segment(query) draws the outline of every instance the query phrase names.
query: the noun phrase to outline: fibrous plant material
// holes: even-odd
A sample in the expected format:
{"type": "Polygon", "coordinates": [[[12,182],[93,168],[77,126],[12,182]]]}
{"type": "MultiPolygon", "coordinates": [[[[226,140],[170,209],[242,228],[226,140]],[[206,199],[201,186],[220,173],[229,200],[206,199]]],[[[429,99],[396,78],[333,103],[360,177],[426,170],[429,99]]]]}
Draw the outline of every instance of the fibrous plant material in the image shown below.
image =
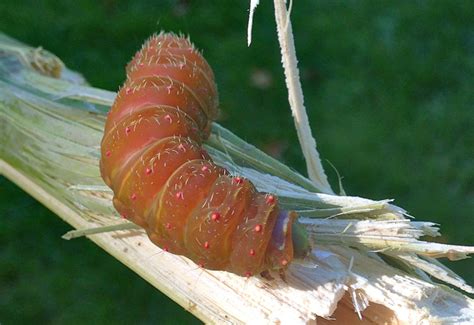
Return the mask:
{"type": "MultiPolygon", "coordinates": [[[[64,70],[59,80],[44,76],[18,58],[18,52],[35,50],[2,36],[0,42],[10,45],[10,50],[0,49],[0,134],[3,140],[0,146],[0,172],[40,200],[76,228],[83,229],[121,224],[126,224],[127,230],[95,234],[88,237],[203,320],[216,323],[231,321],[235,323],[268,322],[305,323],[318,317],[331,318],[340,301],[342,311],[353,312],[348,306],[348,299],[355,302],[363,319],[372,322],[394,318],[400,322],[412,323],[433,322],[472,323],[474,319],[474,304],[471,299],[445,286],[431,282],[425,271],[436,273],[443,268],[445,278],[462,280],[432,259],[441,256],[460,258],[473,252],[472,248],[422,242],[417,239],[424,235],[434,236],[438,233],[431,223],[414,222],[404,218],[404,211],[386,200],[376,201],[356,197],[338,196],[317,193],[312,182],[271,158],[217,124],[213,124],[210,138],[204,145],[215,162],[252,181],[258,190],[275,193],[284,209],[293,210],[308,218],[300,220],[314,242],[315,247],[309,258],[290,265],[284,283],[277,275],[272,282],[258,277],[247,279],[225,272],[203,270],[185,258],[166,253],[150,243],[142,229],[133,229],[118,216],[111,205],[112,193],[102,181],[98,171],[99,149],[106,112],[114,100],[114,93],[88,87],[77,74],[64,70]]],[[[463,289],[472,290],[464,283],[463,289]]]]}
{"type": "Polygon", "coordinates": [[[296,52],[293,38],[292,27],[288,12],[286,8],[286,4],[284,0],[274,0],[275,12],[275,18],[277,26],[277,33],[281,51],[282,63],[284,70],[286,83],[288,90],[289,102],[296,128],[298,137],[307,166],[308,176],[318,188],[320,192],[324,193],[333,194],[322,165],[316,146],[316,141],[312,134],[304,104],[304,99],[297,64],[296,52]]]}

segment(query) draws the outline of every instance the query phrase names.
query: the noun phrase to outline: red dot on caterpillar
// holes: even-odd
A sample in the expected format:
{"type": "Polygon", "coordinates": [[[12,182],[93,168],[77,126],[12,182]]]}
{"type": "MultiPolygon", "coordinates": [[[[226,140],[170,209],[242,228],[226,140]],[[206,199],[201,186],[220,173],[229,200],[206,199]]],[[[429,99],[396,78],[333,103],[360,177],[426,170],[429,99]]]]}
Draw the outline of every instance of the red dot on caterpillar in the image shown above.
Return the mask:
{"type": "Polygon", "coordinates": [[[148,167],[147,167],[145,171],[146,176],[147,175],[150,175],[152,173],[152,169],[148,167]]]}
{"type": "Polygon", "coordinates": [[[252,273],[248,271],[246,272],[245,273],[245,277],[250,278],[252,275],[252,273]]]}
{"type": "Polygon", "coordinates": [[[203,245],[204,248],[207,249],[211,246],[210,245],[208,241],[206,241],[203,245]]]}
{"type": "Polygon", "coordinates": [[[163,251],[168,252],[169,252],[169,248],[166,246],[164,246],[163,249],[163,251]]]}
{"type": "Polygon", "coordinates": [[[168,228],[168,230],[172,228],[172,227],[171,223],[167,223],[165,226],[167,230],[168,228]]]}
{"type": "Polygon", "coordinates": [[[255,256],[255,254],[256,254],[254,249],[250,249],[249,254],[251,256],[255,256]]]}
{"type": "Polygon", "coordinates": [[[134,193],[132,193],[130,197],[131,200],[136,200],[137,199],[137,195],[134,193]]]}
{"type": "Polygon", "coordinates": [[[218,221],[220,218],[221,217],[219,212],[213,212],[211,215],[211,219],[214,221],[218,221]]]}
{"type": "Polygon", "coordinates": [[[126,95],[129,95],[132,91],[133,90],[129,87],[127,87],[125,91],[126,95]]]}
{"type": "Polygon", "coordinates": [[[126,127],[125,129],[125,133],[128,134],[131,132],[131,128],[130,127],[126,127]]]}
{"type": "Polygon", "coordinates": [[[256,231],[254,232],[260,233],[262,231],[263,227],[263,226],[259,224],[257,225],[256,225],[254,229],[256,231]]]}
{"type": "Polygon", "coordinates": [[[172,121],[172,117],[168,114],[164,116],[164,119],[170,123],[171,125],[172,121]]]}
{"type": "Polygon", "coordinates": [[[275,197],[272,195],[268,195],[266,198],[266,203],[269,204],[273,204],[275,201],[275,197]]]}
{"type": "Polygon", "coordinates": [[[209,170],[209,168],[208,167],[204,165],[203,167],[202,165],[201,171],[205,172],[209,170]]]}
{"type": "Polygon", "coordinates": [[[111,155],[111,151],[109,150],[107,150],[105,155],[107,156],[105,157],[110,157],[111,155]]]}
{"type": "Polygon", "coordinates": [[[184,197],[184,193],[181,191],[180,191],[176,193],[175,196],[177,199],[182,199],[183,201],[184,197]]]}
{"type": "Polygon", "coordinates": [[[288,265],[288,260],[284,259],[281,260],[281,265],[284,266],[288,265]]]}
{"type": "Polygon", "coordinates": [[[233,179],[233,183],[237,185],[239,185],[243,183],[243,178],[239,177],[234,177],[233,179]]]}

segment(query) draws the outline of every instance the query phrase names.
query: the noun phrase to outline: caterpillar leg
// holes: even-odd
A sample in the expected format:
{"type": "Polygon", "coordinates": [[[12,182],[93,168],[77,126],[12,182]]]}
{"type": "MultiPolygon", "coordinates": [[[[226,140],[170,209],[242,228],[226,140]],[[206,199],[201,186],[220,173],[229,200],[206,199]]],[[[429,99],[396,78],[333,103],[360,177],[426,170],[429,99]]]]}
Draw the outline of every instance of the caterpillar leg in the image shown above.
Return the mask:
{"type": "Polygon", "coordinates": [[[269,281],[273,281],[274,279],[271,275],[269,271],[267,270],[263,271],[260,274],[261,277],[269,281]]]}

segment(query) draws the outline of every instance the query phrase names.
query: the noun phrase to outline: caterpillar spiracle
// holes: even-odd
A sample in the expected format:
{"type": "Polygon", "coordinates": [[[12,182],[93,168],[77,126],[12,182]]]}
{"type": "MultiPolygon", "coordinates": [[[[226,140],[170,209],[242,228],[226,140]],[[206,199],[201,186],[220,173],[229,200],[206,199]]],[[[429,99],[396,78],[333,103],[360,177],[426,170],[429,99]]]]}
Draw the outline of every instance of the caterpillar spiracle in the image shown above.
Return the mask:
{"type": "Polygon", "coordinates": [[[205,269],[228,271],[243,276],[250,276],[272,269],[283,270],[293,260],[292,225],[294,214],[278,209],[278,199],[274,195],[258,192],[250,180],[231,176],[227,170],[215,164],[202,146],[202,142],[209,136],[212,122],[218,114],[218,95],[213,72],[201,54],[187,38],[164,32],[149,38],[126,67],[127,78],[109,112],[101,145],[100,171],[105,182],[114,192],[113,204],[120,214],[145,229],[151,241],[165,251],[186,256],[205,269]]]}

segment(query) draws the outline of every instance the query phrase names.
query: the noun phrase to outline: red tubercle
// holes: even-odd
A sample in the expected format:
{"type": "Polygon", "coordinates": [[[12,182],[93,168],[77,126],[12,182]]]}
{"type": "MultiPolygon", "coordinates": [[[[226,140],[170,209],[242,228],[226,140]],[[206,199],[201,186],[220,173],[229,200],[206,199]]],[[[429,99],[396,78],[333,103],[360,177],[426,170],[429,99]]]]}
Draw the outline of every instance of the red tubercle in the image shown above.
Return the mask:
{"type": "Polygon", "coordinates": [[[255,256],[256,253],[254,249],[250,249],[249,254],[251,256],[255,256]]]}
{"type": "Polygon", "coordinates": [[[107,156],[105,157],[110,157],[111,155],[111,151],[109,150],[107,150],[105,154],[107,156]]]}
{"type": "Polygon", "coordinates": [[[244,180],[243,179],[242,177],[234,177],[233,179],[233,183],[237,185],[238,185],[242,184],[244,180]]]}
{"type": "Polygon", "coordinates": [[[128,219],[128,216],[124,214],[122,214],[119,216],[123,219],[128,219]]]}
{"type": "Polygon", "coordinates": [[[257,225],[256,225],[254,229],[255,231],[255,232],[259,233],[263,230],[263,226],[259,224],[257,225]]]}
{"type": "Polygon", "coordinates": [[[209,249],[210,245],[208,241],[206,241],[203,245],[203,246],[205,249],[209,249]]]}
{"type": "Polygon", "coordinates": [[[266,198],[266,202],[267,204],[271,204],[275,203],[275,197],[272,195],[268,195],[266,198]]]}
{"type": "Polygon", "coordinates": [[[282,259],[281,261],[281,265],[284,266],[288,265],[288,260],[286,259],[282,259]]]}
{"type": "Polygon", "coordinates": [[[150,175],[152,173],[152,169],[148,167],[147,167],[145,171],[146,176],[147,175],[150,175]]]}
{"type": "Polygon", "coordinates": [[[191,127],[191,131],[194,133],[199,133],[200,131],[198,127],[197,127],[193,124],[191,127]]]}
{"type": "Polygon", "coordinates": [[[182,191],[178,191],[180,192],[177,192],[175,196],[177,199],[182,199],[183,201],[184,197],[184,193],[182,191]]]}
{"type": "Polygon", "coordinates": [[[206,165],[202,166],[201,171],[205,172],[209,170],[208,166],[204,166],[206,165]]]}
{"type": "Polygon", "coordinates": [[[218,221],[219,220],[221,216],[219,212],[213,212],[211,215],[211,219],[214,221],[218,221]]]}
{"type": "Polygon", "coordinates": [[[137,195],[134,193],[132,193],[130,197],[130,199],[134,201],[135,200],[137,199],[137,195]]]}
{"type": "Polygon", "coordinates": [[[166,223],[165,228],[169,230],[172,228],[172,227],[171,223],[166,223]]]}
{"type": "Polygon", "coordinates": [[[164,116],[164,119],[170,123],[172,123],[172,116],[171,118],[170,114],[168,114],[164,116]]]}
{"type": "Polygon", "coordinates": [[[126,127],[125,129],[125,133],[128,135],[131,131],[131,128],[130,127],[126,127]]]}
{"type": "Polygon", "coordinates": [[[249,278],[252,276],[252,272],[247,271],[246,273],[245,271],[245,275],[248,279],[249,278]]]}
{"type": "Polygon", "coordinates": [[[163,251],[168,252],[169,252],[169,249],[166,245],[164,248],[163,246],[163,251]]]}
{"type": "Polygon", "coordinates": [[[129,87],[128,86],[125,90],[125,94],[128,95],[132,92],[132,89],[129,87]]]}

